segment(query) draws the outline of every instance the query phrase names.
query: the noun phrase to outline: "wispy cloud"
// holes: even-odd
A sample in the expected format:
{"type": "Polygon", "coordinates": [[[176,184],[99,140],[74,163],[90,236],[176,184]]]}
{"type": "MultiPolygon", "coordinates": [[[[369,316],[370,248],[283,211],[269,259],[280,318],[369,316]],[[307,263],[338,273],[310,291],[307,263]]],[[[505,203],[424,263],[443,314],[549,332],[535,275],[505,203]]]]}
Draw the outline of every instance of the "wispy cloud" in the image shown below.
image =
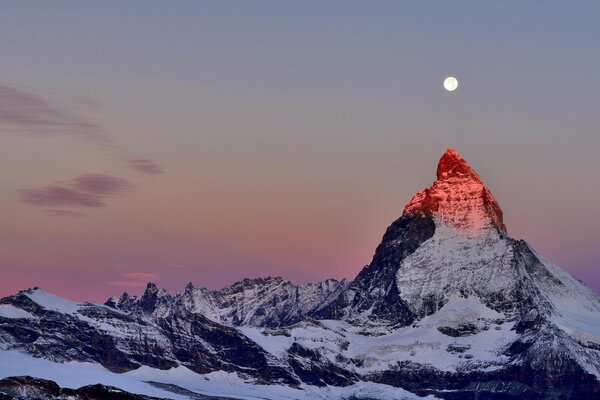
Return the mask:
{"type": "Polygon", "coordinates": [[[102,143],[106,145],[115,146],[99,124],[91,119],[69,111],[60,106],[56,102],[34,93],[0,83],[0,121],[2,125],[15,131],[33,135],[47,136],[54,135],[75,135],[85,137],[102,143]]]}
{"type": "MultiPolygon", "coordinates": [[[[124,154],[125,150],[117,147],[100,124],[88,116],[88,112],[73,111],[72,107],[65,107],[64,102],[40,94],[32,90],[0,82],[0,131],[20,133],[33,136],[44,137],[67,135],[82,137],[121,153],[120,159],[124,161],[130,169],[142,174],[153,175],[164,173],[164,168],[154,160],[146,158],[133,158],[124,154]]],[[[52,207],[44,212],[51,216],[83,216],[83,213],[59,209],[63,207],[97,208],[106,206],[107,199],[122,194],[132,186],[128,180],[112,176],[100,174],[86,174],[67,181],[59,181],[40,187],[23,189],[19,192],[18,200],[23,203],[41,207],[52,207]]],[[[72,104],[79,110],[78,106],[90,107],[82,99],[72,104]]]]}
{"type": "Polygon", "coordinates": [[[164,168],[155,161],[148,159],[130,159],[126,161],[130,167],[134,170],[145,174],[154,175],[164,173],[164,168]]]}
{"type": "Polygon", "coordinates": [[[19,200],[23,203],[44,207],[60,206],[93,208],[105,206],[107,198],[126,192],[133,185],[127,180],[114,176],[99,174],[85,174],[63,183],[48,185],[36,188],[20,190],[19,200]]]}
{"type": "Polygon", "coordinates": [[[148,282],[155,282],[159,280],[159,275],[154,273],[144,272],[130,272],[132,273],[127,273],[120,276],[122,279],[109,282],[110,285],[115,286],[130,288],[142,288],[146,286],[148,282]]]}
{"type": "Polygon", "coordinates": [[[119,177],[95,173],[90,173],[79,176],[73,179],[71,185],[80,191],[98,195],[111,195],[123,192],[130,188],[131,184],[129,181],[119,177]]]}
{"type": "Polygon", "coordinates": [[[56,209],[48,209],[44,211],[47,215],[61,217],[69,217],[78,218],[83,217],[88,215],[86,214],[81,212],[75,211],[56,209]]]}
{"type": "Polygon", "coordinates": [[[51,206],[93,207],[103,207],[105,204],[102,198],[91,193],[85,193],[66,187],[49,185],[44,187],[29,189],[25,189],[21,191],[19,200],[23,203],[44,207],[51,206]]]}

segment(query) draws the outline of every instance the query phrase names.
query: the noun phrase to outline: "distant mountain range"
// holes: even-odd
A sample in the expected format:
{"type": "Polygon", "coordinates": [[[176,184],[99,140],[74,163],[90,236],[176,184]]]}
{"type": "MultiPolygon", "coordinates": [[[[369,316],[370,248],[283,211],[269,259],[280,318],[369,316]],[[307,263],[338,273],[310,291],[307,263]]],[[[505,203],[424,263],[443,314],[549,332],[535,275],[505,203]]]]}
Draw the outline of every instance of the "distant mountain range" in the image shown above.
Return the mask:
{"type": "Polygon", "coordinates": [[[509,238],[500,206],[480,177],[456,151],[449,148],[439,161],[435,183],[414,196],[400,217],[389,226],[372,260],[352,281],[329,280],[297,286],[281,278],[246,279],[216,292],[189,284],[182,293],[172,294],[150,282],[141,297],[124,294],[110,299],[104,304],[74,303],[35,288],[0,299],[0,379],[0,399],[108,399],[174,398],[315,399],[443,399],[600,399],[600,298],[585,285],[535,252],[526,242],[509,238]]]}

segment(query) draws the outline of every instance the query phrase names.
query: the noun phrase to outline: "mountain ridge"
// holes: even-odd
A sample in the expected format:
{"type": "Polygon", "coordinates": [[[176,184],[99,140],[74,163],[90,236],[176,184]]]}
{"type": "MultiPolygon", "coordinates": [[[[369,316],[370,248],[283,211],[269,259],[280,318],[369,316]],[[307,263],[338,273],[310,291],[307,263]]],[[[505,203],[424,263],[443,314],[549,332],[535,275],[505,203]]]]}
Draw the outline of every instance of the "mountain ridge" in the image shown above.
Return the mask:
{"type": "Polygon", "coordinates": [[[434,183],[414,196],[399,217],[386,230],[370,264],[364,267],[352,281],[329,280],[297,286],[282,278],[246,279],[215,292],[189,283],[182,292],[172,295],[150,283],[142,296],[123,295],[109,299],[105,305],[67,302],[35,289],[0,299],[0,351],[20,350],[47,360],[91,362],[125,375],[149,367],[166,383],[173,382],[167,371],[182,368],[204,375],[209,386],[225,380],[231,385],[235,376],[244,380],[239,387],[260,386],[267,398],[300,398],[309,392],[316,398],[349,398],[365,388],[378,391],[374,398],[393,398],[391,386],[408,390],[401,396],[432,396],[445,399],[576,399],[600,395],[600,298],[585,285],[538,254],[525,241],[509,238],[501,209],[482,179],[458,152],[450,147],[440,159],[434,183]],[[285,396],[273,393],[288,388],[285,396]]]}
{"type": "Polygon", "coordinates": [[[302,317],[316,312],[333,300],[331,297],[344,290],[349,283],[346,279],[340,281],[332,279],[296,285],[280,277],[269,277],[265,278],[247,278],[218,290],[211,290],[188,283],[183,291],[172,296],[164,289],[159,289],[155,283],[149,283],[142,296],[129,296],[126,292],[120,296],[110,298],[103,304],[117,309],[132,312],[137,311],[153,313],[158,316],[165,316],[178,310],[184,310],[194,313],[199,313],[214,321],[234,326],[249,325],[272,327],[291,324],[300,321],[302,317]]]}

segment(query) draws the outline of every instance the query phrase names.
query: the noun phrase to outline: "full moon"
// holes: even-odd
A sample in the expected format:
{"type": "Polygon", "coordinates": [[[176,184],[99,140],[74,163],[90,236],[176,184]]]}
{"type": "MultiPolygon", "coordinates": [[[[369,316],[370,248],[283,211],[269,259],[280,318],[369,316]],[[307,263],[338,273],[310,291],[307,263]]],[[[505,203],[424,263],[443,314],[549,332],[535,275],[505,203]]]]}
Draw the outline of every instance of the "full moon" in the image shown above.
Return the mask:
{"type": "Polygon", "coordinates": [[[444,88],[448,91],[454,91],[458,86],[458,82],[456,78],[450,76],[450,77],[445,78],[444,82],[443,83],[444,88]]]}

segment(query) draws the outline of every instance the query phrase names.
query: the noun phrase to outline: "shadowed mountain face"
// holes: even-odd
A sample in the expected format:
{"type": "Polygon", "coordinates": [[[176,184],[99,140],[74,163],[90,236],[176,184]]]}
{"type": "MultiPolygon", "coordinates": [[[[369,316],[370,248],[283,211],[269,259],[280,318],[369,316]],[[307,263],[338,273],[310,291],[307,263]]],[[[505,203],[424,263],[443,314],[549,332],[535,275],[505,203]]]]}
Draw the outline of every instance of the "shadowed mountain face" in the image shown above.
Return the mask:
{"type": "Polygon", "coordinates": [[[407,326],[415,320],[415,314],[401,297],[396,282],[396,277],[401,262],[418,248],[424,242],[433,236],[435,229],[435,225],[431,216],[420,214],[405,214],[387,229],[380,244],[377,248],[371,263],[363,269],[349,286],[337,299],[321,310],[312,315],[317,318],[330,319],[353,319],[372,320],[384,321],[394,325],[407,326]]]}
{"type": "Polygon", "coordinates": [[[144,366],[164,371],[182,366],[201,375],[220,370],[244,377],[250,384],[301,386],[306,390],[321,387],[337,388],[321,398],[347,398],[350,388],[378,383],[398,387],[420,395],[431,395],[447,399],[575,399],[600,397],[600,300],[589,288],[533,251],[526,242],[509,238],[501,209],[482,179],[456,151],[450,148],[440,159],[434,184],[416,194],[405,207],[402,216],[388,227],[372,260],[352,282],[330,280],[298,286],[279,278],[247,279],[215,292],[189,284],[182,293],[172,295],[150,283],[142,297],[124,295],[109,299],[105,305],[72,303],[38,290],[25,291],[0,300],[0,346],[54,361],[94,361],[115,372],[132,371],[144,366]]]}

